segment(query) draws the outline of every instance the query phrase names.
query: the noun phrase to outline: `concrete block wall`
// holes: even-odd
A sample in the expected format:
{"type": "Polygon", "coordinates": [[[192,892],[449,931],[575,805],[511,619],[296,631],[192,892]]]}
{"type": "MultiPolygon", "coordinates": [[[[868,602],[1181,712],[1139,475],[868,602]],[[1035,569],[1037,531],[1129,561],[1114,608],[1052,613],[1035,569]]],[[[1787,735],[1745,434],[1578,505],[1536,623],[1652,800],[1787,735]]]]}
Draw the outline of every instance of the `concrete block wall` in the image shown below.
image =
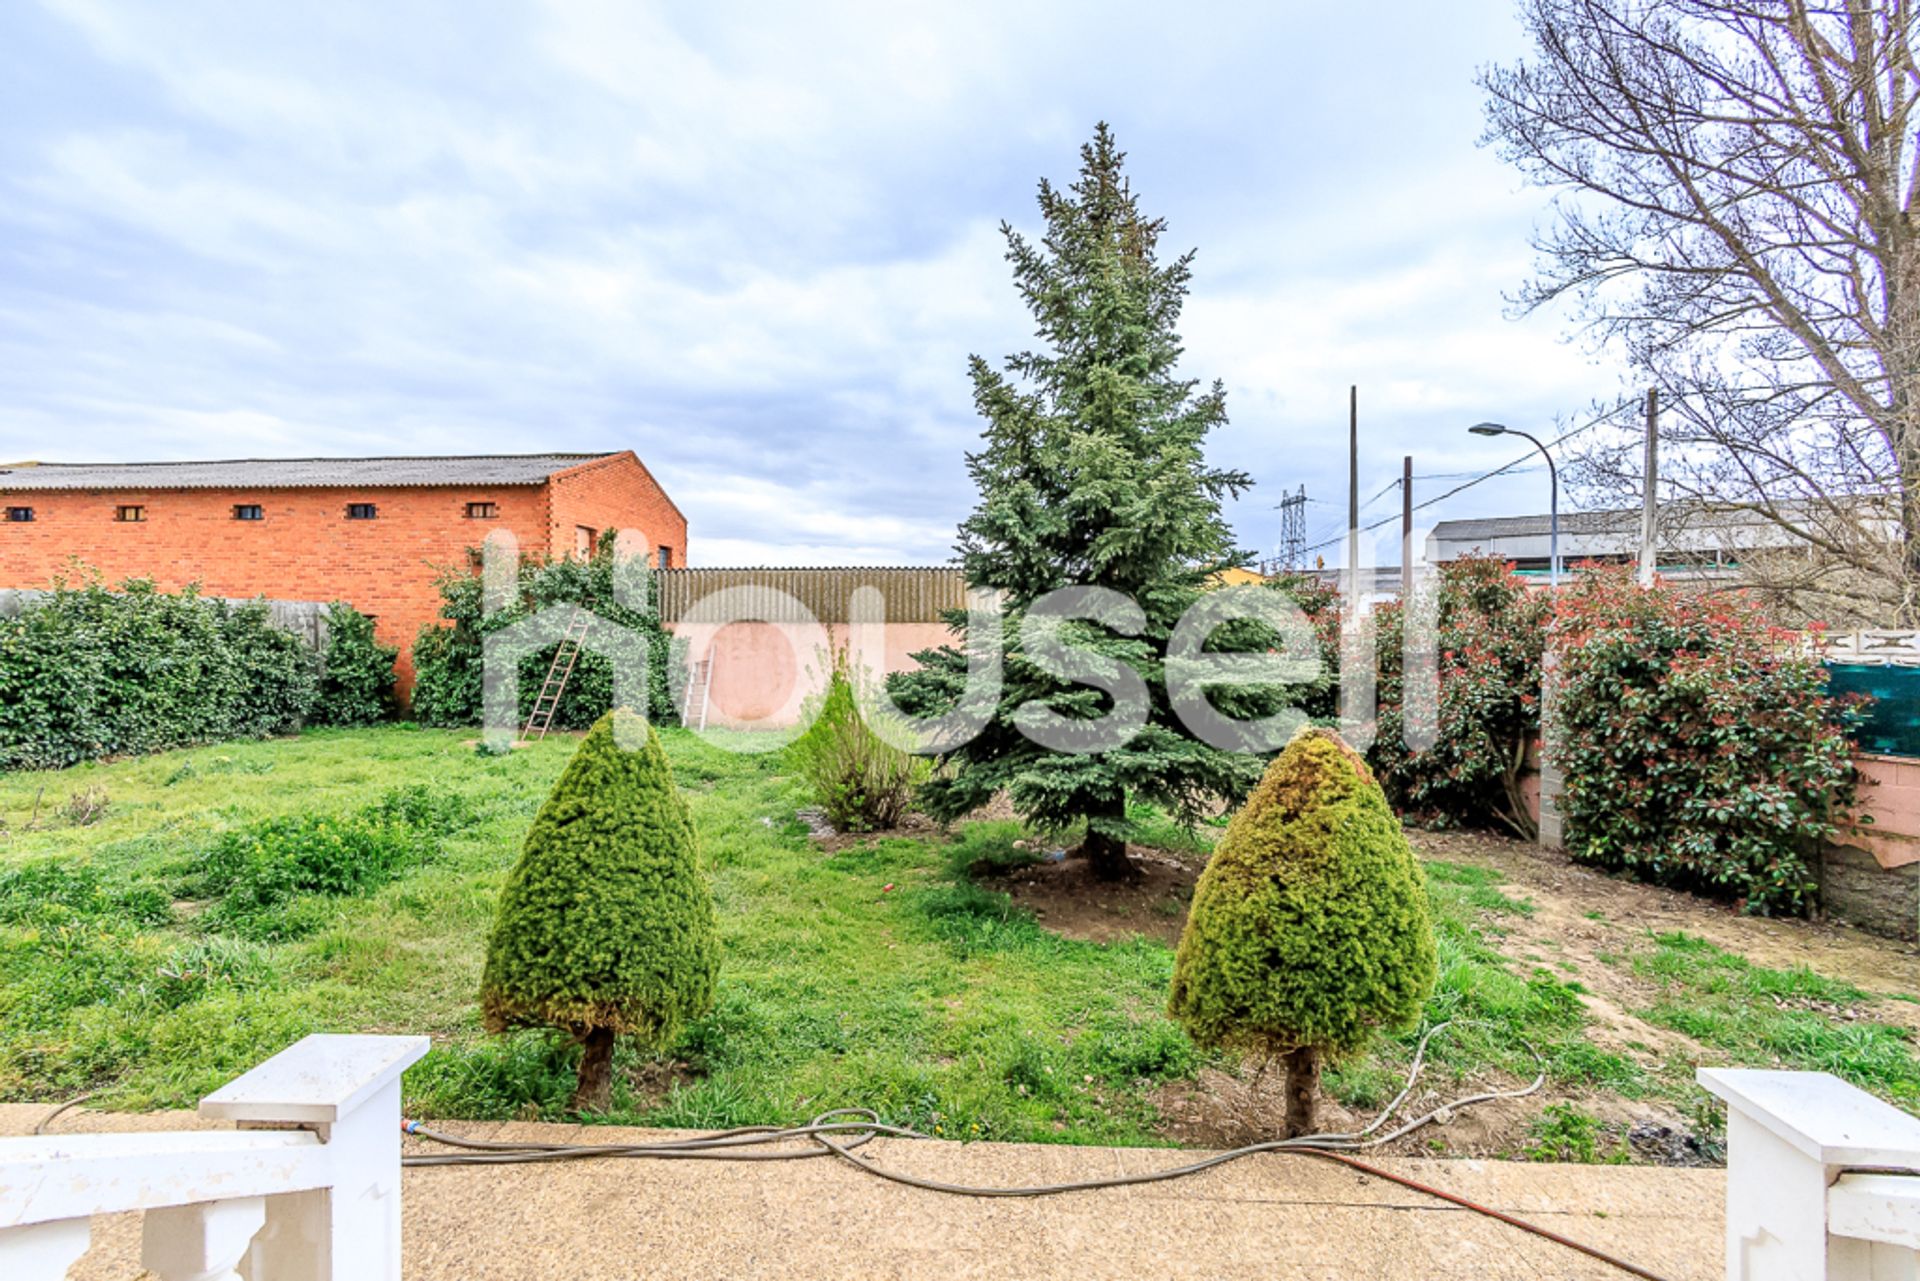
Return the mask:
{"type": "Polygon", "coordinates": [[[1542,711],[1542,737],[1537,755],[1539,772],[1537,817],[1538,821],[1537,842],[1542,848],[1558,851],[1566,848],[1564,816],[1558,803],[1564,789],[1564,776],[1555,761],[1557,726],[1554,716],[1559,655],[1550,649],[1543,659],[1542,711]]]}
{"type": "Polygon", "coordinates": [[[1854,760],[1863,780],[1857,814],[1872,821],[1849,824],[1840,839],[1823,849],[1819,871],[1822,908],[1829,917],[1892,937],[1920,942],[1920,760],[1878,755],[1860,755],[1854,760]]]}

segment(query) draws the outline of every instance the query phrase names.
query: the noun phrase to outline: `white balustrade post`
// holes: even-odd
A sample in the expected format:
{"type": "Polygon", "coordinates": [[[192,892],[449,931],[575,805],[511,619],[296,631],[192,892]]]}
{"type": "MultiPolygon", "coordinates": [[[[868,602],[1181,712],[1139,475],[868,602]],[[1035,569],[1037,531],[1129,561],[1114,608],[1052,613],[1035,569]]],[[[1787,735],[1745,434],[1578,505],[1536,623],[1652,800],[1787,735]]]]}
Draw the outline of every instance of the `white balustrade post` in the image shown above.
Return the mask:
{"type": "Polygon", "coordinates": [[[265,1220],[265,1202],[260,1196],[149,1210],[143,1219],[141,1261],[161,1281],[241,1281],[235,1270],[265,1220]]]}
{"type": "Polygon", "coordinates": [[[1699,1084],[1727,1104],[1726,1275],[1730,1281],[1893,1281],[1914,1278],[1911,1250],[1833,1231],[1829,1220],[1830,1190],[1849,1170],[1920,1171],[1920,1121],[1827,1073],[1701,1068],[1699,1084]]]}
{"type": "Polygon", "coordinates": [[[330,1187],[267,1198],[264,1229],[253,1243],[247,1273],[260,1281],[400,1281],[400,1176],[401,1074],[430,1048],[426,1037],[317,1035],[308,1037],[202,1100],[201,1114],[235,1121],[243,1129],[306,1129],[318,1134],[330,1158],[330,1187]]]}
{"type": "Polygon", "coordinates": [[[0,1275],[11,1281],[63,1281],[69,1269],[87,1249],[90,1239],[90,1218],[82,1217],[0,1229],[0,1275]]]}

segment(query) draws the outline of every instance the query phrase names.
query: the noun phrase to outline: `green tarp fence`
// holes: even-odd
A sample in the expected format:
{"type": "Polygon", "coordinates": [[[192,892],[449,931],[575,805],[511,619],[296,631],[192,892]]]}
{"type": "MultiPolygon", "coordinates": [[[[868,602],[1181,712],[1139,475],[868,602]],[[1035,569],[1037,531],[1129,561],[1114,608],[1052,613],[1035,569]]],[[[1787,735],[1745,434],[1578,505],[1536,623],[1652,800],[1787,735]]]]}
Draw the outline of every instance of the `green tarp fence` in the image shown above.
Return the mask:
{"type": "Polygon", "coordinates": [[[1864,753],[1920,758],[1920,668],[1888,665],[1829,665],[1829,692],[1836,694],[1865,694],[1872,697],[1867,720],[1856,735],[1857,748],[1864,753]]]}

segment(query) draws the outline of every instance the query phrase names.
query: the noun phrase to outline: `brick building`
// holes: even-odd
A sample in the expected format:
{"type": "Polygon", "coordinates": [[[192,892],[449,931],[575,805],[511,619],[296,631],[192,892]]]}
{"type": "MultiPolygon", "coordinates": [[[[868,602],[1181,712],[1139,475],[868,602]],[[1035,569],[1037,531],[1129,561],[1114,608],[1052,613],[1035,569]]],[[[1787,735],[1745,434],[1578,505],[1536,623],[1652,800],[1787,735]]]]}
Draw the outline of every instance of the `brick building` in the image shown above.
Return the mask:
{"type": "Polygon", "coordinates": [[[402,646],[401,685],[410,684],[409,648],[419,628],[436,617],[439,599],[433,583],[442,569],[460,565],[494,528],[511,531],[523,552],[559,556],[583,550],[605,529],[636,530],[655,564],[684,565],[687,545],[686,519],[632,451],[614,453],[468,457],[265,460],[108,464],[27,463],[0,466],[0,588],[44,588],[76,558],[108,578],[151,577],[166,591],[196,583],[213,596],[345,601],[375,617],[381,640],[402,646]]]}

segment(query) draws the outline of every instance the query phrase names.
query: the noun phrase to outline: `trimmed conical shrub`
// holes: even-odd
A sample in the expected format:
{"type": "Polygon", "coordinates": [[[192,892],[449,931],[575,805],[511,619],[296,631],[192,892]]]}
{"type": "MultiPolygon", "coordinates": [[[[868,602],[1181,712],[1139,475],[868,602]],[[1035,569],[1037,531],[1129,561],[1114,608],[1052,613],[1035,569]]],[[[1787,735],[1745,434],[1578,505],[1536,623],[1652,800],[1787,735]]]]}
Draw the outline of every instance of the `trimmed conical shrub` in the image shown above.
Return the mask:
{"type": "Polygon", "coordinates": [[[1330,730],[1304,729],[1275,760],[1226,830],[1198,884],[1176,957],[1169,1010],[1198,1042],[1283,1058],[1288,1069],[1287,1130],[1290,1135],[1312,1131],[1321,1061],[1357,1053],[1376,1032],[1413,1023],[1434,986],[1436,960],[1422,872],[1391,809],[1363,761],[1330,730]]]}
{"type": "Polygon", "coordinates": [[[520,859],[508,876],[489,943],[482,986],[482,1011],[489,1031],[541,1025],[563,1029],[584,1043],[574,1106],[600,1110],[609,1100],[614,1038],[628,1034],[653,1047],[666,1042],[685,1021],[711,1009],[718,966],[715,914],[688,808],[674,786],[670,767],[653,728],[623,708],[601,718],[586,735],[530,827],[520,859]]]}

